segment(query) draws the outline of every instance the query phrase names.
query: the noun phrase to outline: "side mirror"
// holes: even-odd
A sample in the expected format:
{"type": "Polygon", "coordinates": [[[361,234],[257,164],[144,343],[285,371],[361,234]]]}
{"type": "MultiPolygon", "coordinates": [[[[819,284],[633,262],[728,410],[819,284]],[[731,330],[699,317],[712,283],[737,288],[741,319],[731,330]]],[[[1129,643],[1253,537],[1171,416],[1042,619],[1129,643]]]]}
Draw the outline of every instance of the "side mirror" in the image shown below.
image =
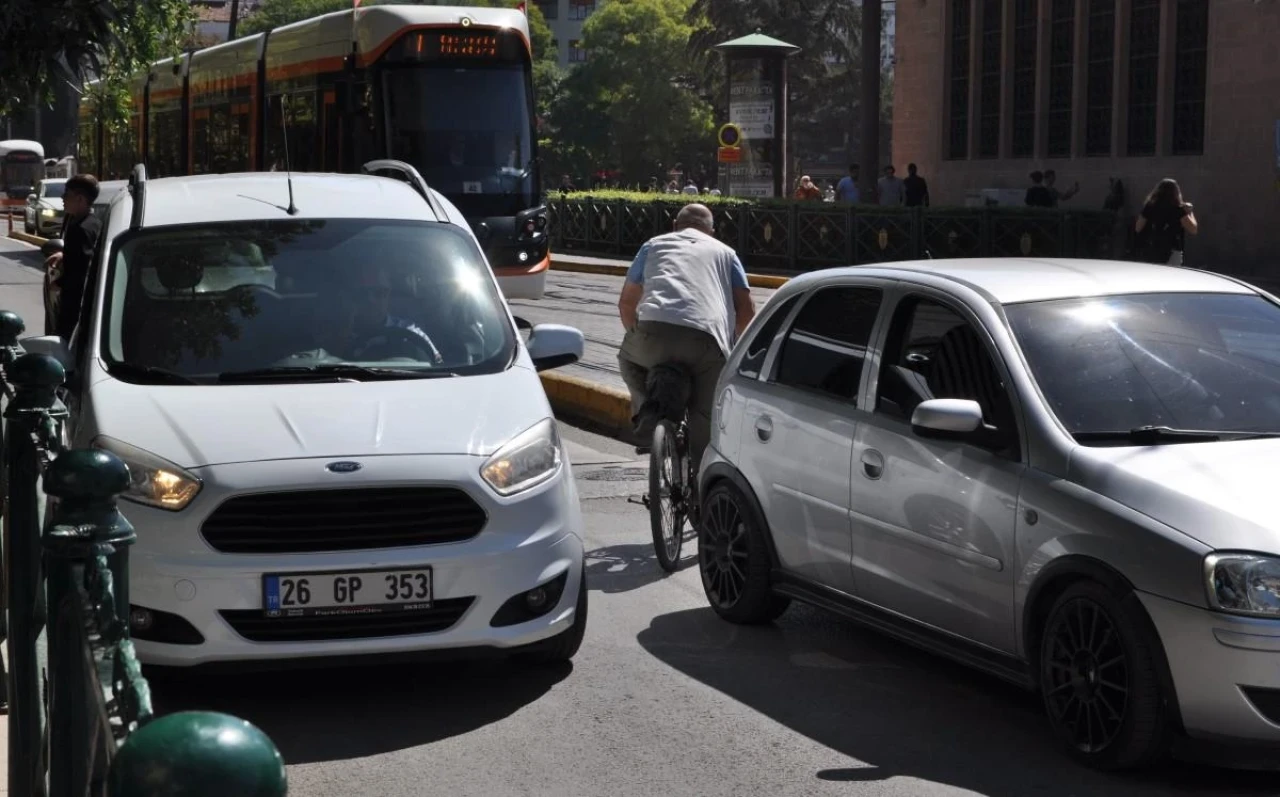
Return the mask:
{"type": "Polygon", "coordinates": [[[54,254],[62,252],[64,248],[64,243],[62,239],[53,238],[48,240],[41,246],[40,251],[43,256],[47,258],[54,254]]]}
{"type": "Polygon", "coordinates": [[[930,399],[917,405],[912,414],[911,423],[913,432],[922,437],[957,439],[971,435],[984,427],[981,407],[976,401],[961,399],[930,399]]]}
{"type": "Polygon", "coordinates": [[[71,356],[66,344],[61,337],[54,335],[50,336],[41,336],[22,339],[20,344],[26,353],[44,354],[52,357],[62,365],[66,371],[70,371],[71,365],[71,356]]]}
{"type": "Polygon", "coordinates": [[[27,200],[27,204],[35,204],[38,200],[38,196],[34,193],[28,195],[27,200]]]}
{"type": "Polygon", "coordinates": [[[584,337],[581,331],[572,327],[555,324],[540,324],[532,328],[526,343],[531,358],[537,370],[542,371],[557,368],[574,363],[581,359],[584,349],[584,337]]]}

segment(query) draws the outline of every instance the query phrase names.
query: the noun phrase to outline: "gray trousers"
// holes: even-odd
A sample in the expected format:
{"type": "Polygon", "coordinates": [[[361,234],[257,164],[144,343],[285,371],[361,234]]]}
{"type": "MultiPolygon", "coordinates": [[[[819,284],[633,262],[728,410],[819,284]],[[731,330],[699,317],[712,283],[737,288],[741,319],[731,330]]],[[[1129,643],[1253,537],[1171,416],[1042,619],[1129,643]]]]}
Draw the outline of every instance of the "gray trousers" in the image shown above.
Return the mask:
{"type": "Polygon", "coordinates": [[[702,454],[709,443],[716,384],[725,363],[725,357],[713,336],[700,330],[666,323],[640,321],[635,329],[625,334],[618,355],[620,373],[631,394],[632,415],[637,413],[645,398],[648,370],[663,363],[677,363],[689,369],[693,377],[689,411],[689,435],[691,452],[695,462],[700,462],[702,454]]]}

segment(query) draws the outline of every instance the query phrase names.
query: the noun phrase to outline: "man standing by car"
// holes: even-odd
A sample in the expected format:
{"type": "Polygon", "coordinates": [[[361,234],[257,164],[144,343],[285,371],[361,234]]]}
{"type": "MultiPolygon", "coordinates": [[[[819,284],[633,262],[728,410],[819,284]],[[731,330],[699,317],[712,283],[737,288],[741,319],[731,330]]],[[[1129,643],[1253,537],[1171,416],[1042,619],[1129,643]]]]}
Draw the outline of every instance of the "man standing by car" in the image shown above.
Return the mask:
{"type": "Polygon", "coordinates": [[[45,304],[46,308],[45,334],[57,335],[69,342],[78,320],[85,291],[85,283],[101,229],[101,221],[90,212],[99,194],[99,183],[93,175],[81,174],[69,179],[64,190],[64,212],[63,251],[52,255],[46,262],[45,304]]]}
{"type": "MultiPolygon", "coordinates": [[[[715,386],[733,343],[750,322],[755,312],[744,268],[733,249],[714,238],[713,213],[703,204],[688,204],[678,214],[673,232],[654,237],[642,246],[628,272],[619,300],[619,315],[626,331],[618,356],[620,373],[631,394],[634,423],[645,400],[648,371],[662,364],[679,364],[689,370],[693,381],[689,404],[690,450],[696,463],[709,442],[715,386]]],[[[652,428],[635,430],[641,445],[647,445],[652,428]]]]}

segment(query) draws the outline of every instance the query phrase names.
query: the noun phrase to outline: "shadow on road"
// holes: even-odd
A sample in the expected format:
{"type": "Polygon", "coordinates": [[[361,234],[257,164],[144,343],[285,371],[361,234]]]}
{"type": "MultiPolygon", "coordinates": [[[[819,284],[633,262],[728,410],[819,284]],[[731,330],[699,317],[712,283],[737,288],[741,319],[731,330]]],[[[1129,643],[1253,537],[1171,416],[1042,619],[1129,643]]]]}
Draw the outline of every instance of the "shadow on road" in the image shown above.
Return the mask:
{"type": "Polygon", "coordinates": [[[1141,775],[1103,775],[1076,765],[1052,742],[1036,698],[1011,686],[908,647],[812,608],[794,605],[773,627],[738,627],[720,620],[708,607],[659,616],[637,638],[642,647],[668,665],[834,751],[832,767],[812,774],[824,781],[873,782],[899,777],[921,779],[995,797],[1121,796],[1186,794],[1276,795],[1277,774],[1233,771],[1175,763],[1141,775]],[[848,766],[842,755],[865,762],[865,766],[848,766]]]}
{"type": "Polygon", "coordinates": [[[210,710],[224,712],[252,722],[271,737],[288,765],[353,759],[406,749],[468,733],[503,719],[539,699],[572,672],[572,665],[533,669],[499,661],[480,662],[304,670],[231,675],[188,674],[172,670],[149,671],[157,714],[188,710],[210,710]]]}
{"type": "MultiPolygon", "coordinates": [[[[599,548],[585,553],[588,589],[609,594],[630,592],[661,580],[668,576],[658,564],[652,541],[644,543],[623,544],[599,548]]],[[[688,531],[682,550],[681,570],[691,567],[696,565],[696,536],[688,531]]]]}

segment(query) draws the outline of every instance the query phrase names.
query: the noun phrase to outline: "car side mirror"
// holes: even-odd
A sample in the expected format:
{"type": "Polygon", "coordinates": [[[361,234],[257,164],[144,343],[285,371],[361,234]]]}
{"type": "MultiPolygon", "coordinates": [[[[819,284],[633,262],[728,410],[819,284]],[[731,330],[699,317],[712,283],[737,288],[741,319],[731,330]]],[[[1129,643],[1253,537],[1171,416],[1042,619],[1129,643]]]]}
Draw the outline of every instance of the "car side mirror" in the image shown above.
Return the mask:
{"type": "Polygon", "coordinates": [[[34,193],[28,195],[27,200],[27,204],[35,204],[38,200],[38,196],[34,193]]]}
{"type": "Polygon", "coordinates": [[[27,353],[42,354],[52,357],[60,363],[66,371],[70,371],[72,359],[68,347],[61,337],[54,335],[40,336],[27,338],[20,341],[21,348],[27,353]]]}
{"type": "Polygon", "coordinates": [[[572,327],[556,324],[541,324],[532,327],[526,342],[530,357],[538,371],[542,371],[557,368],[574,363],[581,359],[584,349],[584,337],[581,331],[572,327]]]}
{"type": "Polygon", "coordinates": [[[62,239],[55,238],[47,240],[41,247],[40,252],[46,258],[63,251],[64,247],[64,243],[62,239]]]}
{"type": "Polygon", "coordinates": [[[984,428],[983,418],[981,406],[973,400],[943,398],[924,401],[917,405],[912,413],[911,424],[913,432],[921,437],[941,439],[962,439],[973,435],[984,428]]]}

